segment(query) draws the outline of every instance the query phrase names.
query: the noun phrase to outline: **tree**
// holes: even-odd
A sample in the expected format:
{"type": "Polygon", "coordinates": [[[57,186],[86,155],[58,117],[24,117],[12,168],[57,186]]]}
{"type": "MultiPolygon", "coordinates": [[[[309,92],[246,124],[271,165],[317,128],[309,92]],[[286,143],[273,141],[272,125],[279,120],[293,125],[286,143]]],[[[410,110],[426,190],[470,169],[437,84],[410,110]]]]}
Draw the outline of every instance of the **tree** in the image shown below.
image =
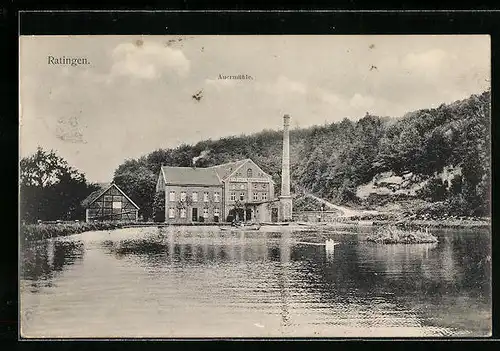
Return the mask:
{"type": "Polygon", "coordinates": [[[20,203],[22,220],[29,222],[33,222],[37,220],[56,220],[61,219],[68,220],[82,218],[83,214],[83,210],[81,203],[90,193],[98,189],[97,185],[87,183],[84,174],[71,167],[64,159],[56,155],[54,151],[46,151],[39,147],[33,156],[22,158],[20,162],[20,188],[21,196],[20,203]]]}
{"type": "Polygon", "coordinates": [[[165,193],[164,191],[160,191],[155,193],[153,204],[153,220],[156,222],[164,222],[165,220],[165,193]]]}
{"type": "Polygon", "coordinates": [[[153,217],[153,207],[157,178],[157,174],[154,173],[147,167],[134,160],[129,160],[117,168],[115,172],[113,181],[140,207],[139,214],[146,221],[153,217]]]}
{"type": "Polygon", "coordinates": [[[440,201],[444,200],[447,194],[446,185],[441,178],[431,178],[423,188],[419,192],[420,196],[424,198],[433,202],[440,201]]]}

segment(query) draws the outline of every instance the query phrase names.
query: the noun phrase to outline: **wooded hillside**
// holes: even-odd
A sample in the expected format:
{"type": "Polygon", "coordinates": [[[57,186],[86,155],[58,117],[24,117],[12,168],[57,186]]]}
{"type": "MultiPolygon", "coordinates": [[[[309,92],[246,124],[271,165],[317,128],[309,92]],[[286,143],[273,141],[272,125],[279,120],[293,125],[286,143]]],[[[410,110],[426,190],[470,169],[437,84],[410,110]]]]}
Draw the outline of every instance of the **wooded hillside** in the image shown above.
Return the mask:
{"type": "MultiPolygon", "coordinates": [[[[356,196],[356,191],[359,186],[371,181],[379,173],[390,171],[397,175],[411,173],[425,184],[416,197],[439,205],[441,209],[459,215],[489,215],[490,181],[490,91],[478,95],[473,95],[467,99],[433,109],[424,109],[409,113],[401,118],[378,117],[368,114],[356,122],[345,119],[341,122],[291,131],[290,139],[292,190],[295,194],[307,191],[340,204],[360,205],[364,202],[356,196]],[[438,175],[446,167],[451,166],[461,170],[451,181],[443,181],[438,175]]],[[[114,181],[141,207],[142,215],[151,219],[156,180],[161,165],[178,166],[191,166],[192,158],[209,149],[208,155],[196,161],[199,168],[250,157],[265,171],[272,175],[279,195],[282,145],[282,132],[265,130],[260,133],[203,141],[193,145],[182,145],[174,149],[161,149],[139,158],[127,160],[115,170],[114,181]]]]}

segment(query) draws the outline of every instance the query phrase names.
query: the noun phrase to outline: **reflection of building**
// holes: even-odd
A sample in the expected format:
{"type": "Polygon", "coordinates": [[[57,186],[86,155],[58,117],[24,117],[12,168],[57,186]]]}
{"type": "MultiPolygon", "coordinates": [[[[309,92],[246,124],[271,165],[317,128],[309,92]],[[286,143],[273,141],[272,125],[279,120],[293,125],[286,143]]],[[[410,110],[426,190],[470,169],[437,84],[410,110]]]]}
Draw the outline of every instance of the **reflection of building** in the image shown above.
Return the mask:
{"type": "Polygon", "coordinates": [[[271,215],[273,211],[274,197],[274,180],[250,159],[246,159],[228,163],[206,168],[188,167],[174,167],[162,166],[157,183],[156,191],[165,191],[165,222],[172,223],[212,222],[230,221],[234,218],[241,220],[256,221],[260,222],[272,220],[271,215]]]}
{"type": "Polygon", "coordinates": [[[86,210],[86,221],[101,220],[113,220],[134,221],[138,221],[138,213],[139,207],[114,183],[92,193],[81,203],[86,210]]]}

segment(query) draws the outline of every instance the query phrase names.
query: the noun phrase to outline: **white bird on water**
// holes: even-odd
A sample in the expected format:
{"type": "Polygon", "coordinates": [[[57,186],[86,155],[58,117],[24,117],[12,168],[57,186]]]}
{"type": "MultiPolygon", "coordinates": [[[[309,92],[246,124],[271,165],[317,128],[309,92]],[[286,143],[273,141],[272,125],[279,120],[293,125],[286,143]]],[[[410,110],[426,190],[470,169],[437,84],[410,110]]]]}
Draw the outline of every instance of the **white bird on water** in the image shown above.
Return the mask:
{"type": "Polygon", "coordinates": [[[327,240],[326,240],[325,244],[326,248],[334,248],[334,246],[340,244],[336,242],[335,243],[333,239],[329,239],[327,240]]]}

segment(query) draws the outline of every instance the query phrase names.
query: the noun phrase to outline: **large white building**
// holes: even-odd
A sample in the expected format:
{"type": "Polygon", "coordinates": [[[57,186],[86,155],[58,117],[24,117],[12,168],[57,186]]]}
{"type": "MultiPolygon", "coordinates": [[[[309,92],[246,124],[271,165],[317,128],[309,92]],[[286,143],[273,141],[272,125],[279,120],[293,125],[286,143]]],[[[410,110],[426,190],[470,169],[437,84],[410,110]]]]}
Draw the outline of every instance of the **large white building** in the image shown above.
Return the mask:
{"type": "Polygon", "coordinates": [[[289,126],[290,116],[284,115],[281,194],[278,200],[274,197],[274,191],[275,183],[270,175],[266,173],[254,162],[250,159],[246,159],[205,168],[187,167],[175,167],[165,166],[161,167],[156,187],[157,192],[165,192],[165,222],[170,223],[221,222],[236,219],[255,222],[265,222],[292,221],[292,198],[290,192],[290,183],[289,126]]]}
{"type": "Polygon", "coordinates": [[[250,159],[246,159],[205,168],[189,167],[174,167],[162,166],[155,191],[165,191],[165,222],[172,223],[215,222],[230,221],[235,218],[242,220],[260,222],[277,221],[278,215],[278,209],[274,195],[274,188],[275,184],[270,175],[266,173],[250,159]]]}

